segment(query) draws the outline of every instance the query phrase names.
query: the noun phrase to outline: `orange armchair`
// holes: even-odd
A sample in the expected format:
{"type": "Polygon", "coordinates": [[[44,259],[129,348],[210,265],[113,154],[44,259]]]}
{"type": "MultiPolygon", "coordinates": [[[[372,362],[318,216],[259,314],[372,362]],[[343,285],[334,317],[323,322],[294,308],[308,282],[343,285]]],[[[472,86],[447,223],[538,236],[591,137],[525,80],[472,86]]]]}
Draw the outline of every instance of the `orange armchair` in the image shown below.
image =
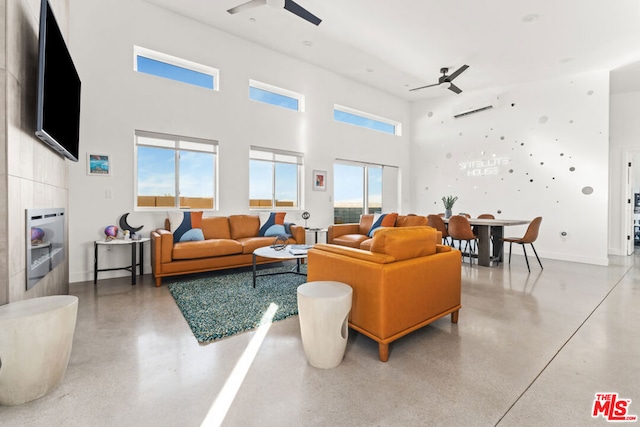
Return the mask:
{"type": "Polygon", "coordinates": [[[441,239],[435,228],[425,227],[398,227],[382,229],[374,234],[370,251],[329,244],[317,244],[308,251],[308,281],[339,281],[347,284],[353,288],[353,301],[349,319],[349,327],[378,342],[380,361],[387,362],[389,354],[389,344],[405,335],[449,314],[453,323],[458,322],[458,312],[461,307],[461,252],[439,243],[441,239]]]}

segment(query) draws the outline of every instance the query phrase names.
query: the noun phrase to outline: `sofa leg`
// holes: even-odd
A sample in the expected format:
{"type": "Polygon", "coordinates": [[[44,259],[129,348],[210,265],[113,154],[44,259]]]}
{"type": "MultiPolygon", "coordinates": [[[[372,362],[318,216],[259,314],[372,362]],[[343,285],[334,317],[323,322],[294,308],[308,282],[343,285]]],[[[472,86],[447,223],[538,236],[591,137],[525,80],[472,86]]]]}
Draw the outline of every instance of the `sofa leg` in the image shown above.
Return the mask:
{"type": "Polygon", "coordinates": [[[455,310],[457,311],[451,313],[451,322],[454,323],[458,323],[458,320],[459,310],[455,310]]]}
{"type": "Polygon", "coordinates": [[[389,354],[389,344],[387,344],[379,343],[379,357],[380,361],[385,362],[389,361],[388,360],[389,354]]]}
{"type": "Polygon", "coordinates": [[[155,277],[155,285],[156,287],[160,287],[161,285],[162,278],[160,277],[155,277]]]}

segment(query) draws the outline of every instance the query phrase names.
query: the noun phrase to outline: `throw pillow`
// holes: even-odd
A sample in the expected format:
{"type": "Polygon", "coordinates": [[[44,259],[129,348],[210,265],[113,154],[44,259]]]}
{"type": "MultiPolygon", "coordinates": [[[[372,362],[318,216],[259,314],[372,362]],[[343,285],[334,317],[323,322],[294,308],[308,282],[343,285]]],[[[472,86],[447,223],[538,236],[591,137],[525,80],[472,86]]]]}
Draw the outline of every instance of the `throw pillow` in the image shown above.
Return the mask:
{"type": "Polygon", "coordinates": [[[204,239],[204,235],[201,228],[192,228],[186,232],[182,235],[179,241],[181,242],[190,241],[203,241],[204,239]]]}
{"type": "Polygon", "coordinates": [[[262,226],[259,231],[259,236],[265,236],[267,231],[274,225],[280,225],[284,226],[284,220],[286,213],[284,212],[272,212],[267,220],[262,226]]]}
{"type": "Polygon", "coordinates": [[[391,213],[389,214],[382,214],[375,219],[368,233],[368,237],[373,237],[373,235],[378,228],[383,227],[391,227],[395,226],[395,223],[397,219],[398,215],[397,213],[391,213]]]}
{"type": "Polygon", "coordinates": [[[284,225],[276,224],[274,224],[265,231],[264,236],[267,237],[283,236],[287,234],[284,225]]]}
{"type": "Polygon", "coordinates": [[[181,241],[182,236],[190,230],[196,228],[201,229],[202,217],[203,211],[195,212],[187,212],[178,212],[169,214],[170,226],[173,236],[174,243],[181,241]]]}

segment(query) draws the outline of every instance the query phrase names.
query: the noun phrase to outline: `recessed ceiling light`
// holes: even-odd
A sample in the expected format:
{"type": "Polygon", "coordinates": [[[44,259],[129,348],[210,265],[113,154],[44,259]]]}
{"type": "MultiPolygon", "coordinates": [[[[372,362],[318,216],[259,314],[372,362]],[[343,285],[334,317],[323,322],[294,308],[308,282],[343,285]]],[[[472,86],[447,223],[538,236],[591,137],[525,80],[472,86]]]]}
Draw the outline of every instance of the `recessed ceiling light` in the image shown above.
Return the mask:
{"type": "Polygon", "coordinates": [[[535,14],[531,14],[524,16],[522,19],[522,21],[526,23],[530,23],[536,21],[539,17],[539,15],[535,14]]]}
{"type": "Polygon", "coordinates": [[[306,40],[302,42],[303,45],[308,47],[313,46],[313,42],[311,41],[306,40]]]}
{"type": "Polygon", "coordinates": [[[248,19],[250,22],[256,22],[256,19],[252,17],[248,19]]]}
{"type": "Polygon", "coordinates": [[[370,73],[374,71],[375,70],[371,68],[367,68],[366,71],[370,73]]]}

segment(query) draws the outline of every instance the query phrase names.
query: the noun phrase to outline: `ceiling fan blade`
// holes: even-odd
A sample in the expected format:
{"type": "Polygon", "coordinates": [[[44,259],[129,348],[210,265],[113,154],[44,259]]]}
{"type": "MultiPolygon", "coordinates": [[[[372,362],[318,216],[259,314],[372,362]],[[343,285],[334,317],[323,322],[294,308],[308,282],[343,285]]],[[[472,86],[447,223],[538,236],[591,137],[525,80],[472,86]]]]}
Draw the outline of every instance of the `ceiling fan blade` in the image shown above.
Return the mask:
{"type": "Polygon", "coordinates": [[[457,94],[461,93],[462,91],[461,89],[456,86],[452,83],[450,83],[450,85],[448,89],[452,91],[457,94]]]}
{"type": "Polygon", "coordinates": [[[227,10],[228,14],[234,14],[260,6],[265,5],[267,4],[267,0],[251,0],[247,2],[227,10]]]}
{"type": "Polygon", "coordinates": [[[434,83],[436,84],[432,84],[415,88],[408,90],[410,91],[414,91],[426,88],[440,85],[442,83],[434,83]]]}
{"type": "Polygon", "coordinates": [[[447,82],[451,82],[453,80],[457,77],[469,67],[468,65],[463,65],[457,70],[449,76],[448,76],[446,80],[447,82]]]}
{"type": "Polygon", "coordinates": [[[323,21],[301,6],[296,3],[292,0],[285,0],[284,9],[317,26],[323,21]]]}

